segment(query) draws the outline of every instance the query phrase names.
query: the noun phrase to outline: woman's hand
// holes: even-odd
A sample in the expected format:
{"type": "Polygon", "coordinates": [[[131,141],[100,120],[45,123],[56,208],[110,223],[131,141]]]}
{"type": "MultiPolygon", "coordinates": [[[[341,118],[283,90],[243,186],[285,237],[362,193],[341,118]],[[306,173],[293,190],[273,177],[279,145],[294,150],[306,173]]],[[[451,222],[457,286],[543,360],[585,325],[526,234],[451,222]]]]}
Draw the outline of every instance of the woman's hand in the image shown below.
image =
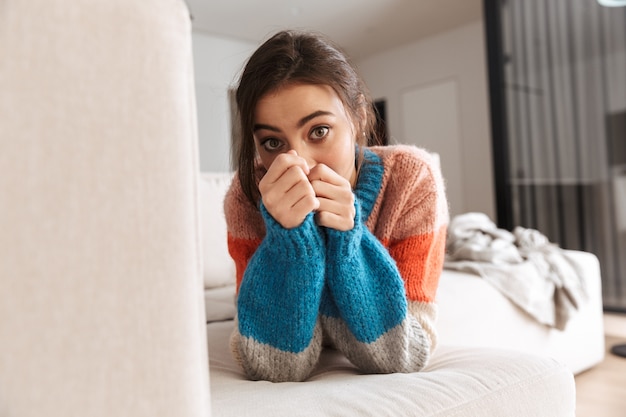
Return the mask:
{"type": "Polygon", "coordinates": [[[295,228],[301,224],[309,213],[318,209],[320,202],[307,176],[311,172],[305,160],[297,155],[295,151],[291,150],[276,157],[259,184],[259,188],[264,206],[271,216],[286,229],[295,228]]]}
{"type": "Polygon", "coordinates": [[[354,196],[350,182],[327,166],[323,164],[318,164],[309,171],[308,178],[314,190],[316,196],[319,201],[319,206],[316,213],[316,221],[318,225],[341,231],[347,231],[353,229],[355,215],[354,196]]]}

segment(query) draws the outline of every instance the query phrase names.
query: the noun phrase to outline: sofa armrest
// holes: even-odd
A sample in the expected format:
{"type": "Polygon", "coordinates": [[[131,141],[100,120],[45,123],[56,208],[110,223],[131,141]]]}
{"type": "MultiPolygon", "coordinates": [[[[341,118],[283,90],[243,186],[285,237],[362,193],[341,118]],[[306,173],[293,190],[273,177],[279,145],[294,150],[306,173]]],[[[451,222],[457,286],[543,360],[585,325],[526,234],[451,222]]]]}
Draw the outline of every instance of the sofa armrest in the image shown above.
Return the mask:
{"type": "Polygon", "coordinates": [[[183,1],[106,0],[5,0],[0,7],[0,191],[0,254],[0,416],[63,416],[204,417],[210,414],[207,355],[198,229],[196,130],[189,13],[183,1]]]}
{"type": "Polygon", "coordinates": [[[565,364],[575,375],[601,362],[604,356],[603,318],[600,265],[596,256],[587,252],[569,250],[565,252],[581,269],[588,296],[586,301],[569,321],[563,331],[541,324],[509,300],[493,286],[479,276],[470,273],[448,270],[443,270],[437,294],[438,306],[438,317],[437,326],[440,344],[447,345],[512,349],[534,354],[550,356],[565,364]]]}

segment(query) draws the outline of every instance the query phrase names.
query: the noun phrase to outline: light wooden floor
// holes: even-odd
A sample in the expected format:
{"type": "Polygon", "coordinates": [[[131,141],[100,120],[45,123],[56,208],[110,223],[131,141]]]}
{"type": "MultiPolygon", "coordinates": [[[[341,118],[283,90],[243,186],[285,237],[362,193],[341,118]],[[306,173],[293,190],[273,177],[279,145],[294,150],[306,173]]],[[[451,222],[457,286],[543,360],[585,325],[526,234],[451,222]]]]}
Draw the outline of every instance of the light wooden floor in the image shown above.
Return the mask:
{"type": "Polygon", "coordinates": [[[626,358],[619,357],[610,353],[610,348],[616,344],[626,343],[626,315],[616,316],[605,317],[606,345],[607,352],[604,361],[591,369],[580,374],[575,377],[577,392],[577,417],[626,417],[626,358]]]}

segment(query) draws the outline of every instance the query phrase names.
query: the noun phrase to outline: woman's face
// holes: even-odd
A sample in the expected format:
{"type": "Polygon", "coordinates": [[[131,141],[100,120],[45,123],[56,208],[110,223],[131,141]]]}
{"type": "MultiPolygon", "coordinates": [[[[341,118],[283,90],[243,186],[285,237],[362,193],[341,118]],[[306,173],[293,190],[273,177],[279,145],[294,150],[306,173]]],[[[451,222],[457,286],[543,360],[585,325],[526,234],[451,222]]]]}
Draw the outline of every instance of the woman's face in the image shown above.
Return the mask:
{"type": "Polygon", "coordinates": [[[319,164],[324,164],[349,181],[354,186],[356,177],[355,160],[355,127],[339,97],[331,87],[326,85],[298,84],[290,84],[263,96],[257,103],[254,116],[254,138],[257,151],[265,168],[268,169],[277,156],[290,150],[295,150],[299,156],[305,159],[310,169],[319,164]]]}

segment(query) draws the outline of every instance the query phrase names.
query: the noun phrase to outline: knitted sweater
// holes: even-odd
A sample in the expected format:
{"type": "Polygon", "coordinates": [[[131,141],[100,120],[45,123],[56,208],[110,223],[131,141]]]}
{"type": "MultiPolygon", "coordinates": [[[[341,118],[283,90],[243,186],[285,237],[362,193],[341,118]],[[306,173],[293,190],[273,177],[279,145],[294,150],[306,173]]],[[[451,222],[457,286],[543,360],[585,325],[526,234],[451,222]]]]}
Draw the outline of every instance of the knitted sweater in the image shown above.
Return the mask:
{"type": "Polygon", "coordinates": [[[231,348],[236,359],[250,378],[277,381],[305,380],[317,362],[324,342],[328,342],[365,373],[415,372],[425,366],[436,343],[434,324],[436,314],[435,295],[444,259],[446,230],[449,219],[443,181],[430,153],[412,146],[367,147],[354,192],[356,213],[353,230],[340,231],[316,225],[312,212],[297,228],[285,229],[272,218],[261,203],[259,209],[246,201],[236,176],[224,201],[228,231],[228,248],[236,264],[238,293],[236,326],[231,338],[231,348]]]}

